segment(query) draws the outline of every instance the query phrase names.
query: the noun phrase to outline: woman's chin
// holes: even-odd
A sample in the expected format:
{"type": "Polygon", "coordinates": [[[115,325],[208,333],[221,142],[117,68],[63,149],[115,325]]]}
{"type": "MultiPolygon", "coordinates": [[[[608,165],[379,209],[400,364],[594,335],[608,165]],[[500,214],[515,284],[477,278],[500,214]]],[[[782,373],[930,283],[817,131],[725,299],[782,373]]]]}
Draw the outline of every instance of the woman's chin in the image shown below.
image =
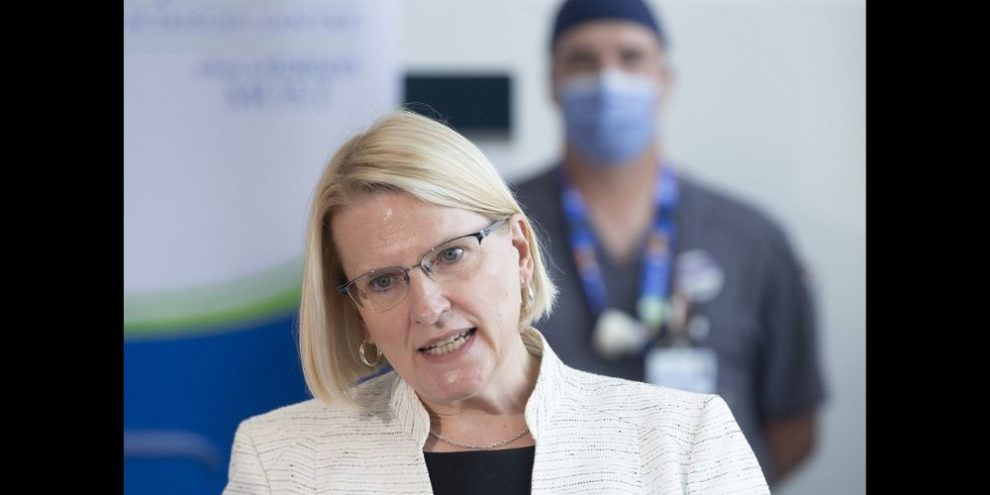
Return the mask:
{"type": "Polygon", "coordinates": [[[450,369],[419,381],[422,390],[416,389],[420,396],[431,402],[441,404],[449,404],[469,399],[478,395],[489,381],[490,376],[493,366],[485,366],[480,363],[454,369],[450,369]]]}

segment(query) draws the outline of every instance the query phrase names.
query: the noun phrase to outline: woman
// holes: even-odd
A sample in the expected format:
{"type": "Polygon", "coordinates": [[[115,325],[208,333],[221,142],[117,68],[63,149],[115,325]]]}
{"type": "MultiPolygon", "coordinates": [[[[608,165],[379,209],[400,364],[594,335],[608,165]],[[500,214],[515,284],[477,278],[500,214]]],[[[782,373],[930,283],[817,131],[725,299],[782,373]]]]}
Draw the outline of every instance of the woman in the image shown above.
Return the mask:
{"type": "Polygon", "coordinates": [[[329,162],[317,186],[308,231],[300,320],[300,353],[307,385],[316,398],[243,421],[236,432],[226,493],[271,493],[325,491],[348,493],[683,493],[769,493],[755,457],[722,399],[579,372],[561,363],[531,322],[549,313],[556,290],[546,273],[535,232],[498,173],[474,145],[442,124],[409,112],[396,112],[345,143],[329,162]],[[395,370],[361,382],[361,378],[379,370],[386,362],[395,370]]]}

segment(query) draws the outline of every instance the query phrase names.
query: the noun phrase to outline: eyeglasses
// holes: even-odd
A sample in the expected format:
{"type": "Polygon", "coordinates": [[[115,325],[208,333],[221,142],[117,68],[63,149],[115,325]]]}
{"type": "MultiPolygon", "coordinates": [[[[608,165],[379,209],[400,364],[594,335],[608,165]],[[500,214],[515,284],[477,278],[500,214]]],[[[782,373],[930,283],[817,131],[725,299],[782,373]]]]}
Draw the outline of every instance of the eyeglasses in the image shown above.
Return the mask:
{"type": "Polygon", "coordinates": [[[409,280],[409,271],[415,268],[420,268],[426,276],[437,282],[452,280],[470,274],[479,266],[481,259],[481,242],[508,221],[508,217],[494,222],[479,232],[464,235],[449,240],[427,252],[417,264],[408,267],[394,266],[376,269],[363,274],[337,287],[339,293],[349,295],[356,305],[377,312],[383,312],[393,308],[401,302],[408,294],[409,280]]]}

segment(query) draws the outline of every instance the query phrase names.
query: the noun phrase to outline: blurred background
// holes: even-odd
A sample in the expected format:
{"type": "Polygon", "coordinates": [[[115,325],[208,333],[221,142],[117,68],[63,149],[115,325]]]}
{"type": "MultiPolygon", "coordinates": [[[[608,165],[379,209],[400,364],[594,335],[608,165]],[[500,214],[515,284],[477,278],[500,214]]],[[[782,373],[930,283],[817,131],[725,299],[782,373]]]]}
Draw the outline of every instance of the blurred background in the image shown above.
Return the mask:
{"type": "MultiPolygon", "coordinates": [[[[344,139],[404,101],[428,102],[480,147],[508,181],[517,181],[548,169],[560,151],[561,127],[550,97],[548,41],[556,0],[229,0],[225,1],[125,0],[124,25],[125,210],[124,219],[124,480],[127,493],[218,493],[224,486],[234,428],[245,417],[308,398],[295,349],[295,318],[307,206],[322,166],[344,139]]],[[[671,41],[669,53],[678,82],[660,125],[667,155],[691,174],[755,204],[781,223],[812,274],[820,326],[819,338],[830,399],[821,414],[818,448],[810,461],[773,491],[782,494],[865,493],[865,2],[861,0],[652,0],[671,41]]]]}

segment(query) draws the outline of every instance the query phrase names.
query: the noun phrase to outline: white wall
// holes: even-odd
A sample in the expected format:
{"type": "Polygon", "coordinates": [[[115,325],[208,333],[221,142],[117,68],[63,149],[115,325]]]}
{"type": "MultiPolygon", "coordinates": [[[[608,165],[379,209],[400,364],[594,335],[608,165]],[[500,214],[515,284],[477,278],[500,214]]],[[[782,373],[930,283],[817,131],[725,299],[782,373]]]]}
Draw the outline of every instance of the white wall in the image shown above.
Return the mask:
{"type": "MultiPolygon", "coordinates": [[[[865,493],[865,2],[859,0],[654,0],[672,43],[671,56],[679,82],[661,125],[668,156],[690,172],[755,203],[782,223],[815,276],[821,330],[820,339],[831,400],[823,411],[819,447],[811,462],[774,492],[780,494],[865,493]]],[[[513,78],[514,134],[510,141],[482,140],[477,142],[508,180],[530,176],[552,165],[560,143],[559,123],[548,94],[547,42],[556,0],[405,0],[401,62],[407,70],[508,72],[513,78]]]]}

